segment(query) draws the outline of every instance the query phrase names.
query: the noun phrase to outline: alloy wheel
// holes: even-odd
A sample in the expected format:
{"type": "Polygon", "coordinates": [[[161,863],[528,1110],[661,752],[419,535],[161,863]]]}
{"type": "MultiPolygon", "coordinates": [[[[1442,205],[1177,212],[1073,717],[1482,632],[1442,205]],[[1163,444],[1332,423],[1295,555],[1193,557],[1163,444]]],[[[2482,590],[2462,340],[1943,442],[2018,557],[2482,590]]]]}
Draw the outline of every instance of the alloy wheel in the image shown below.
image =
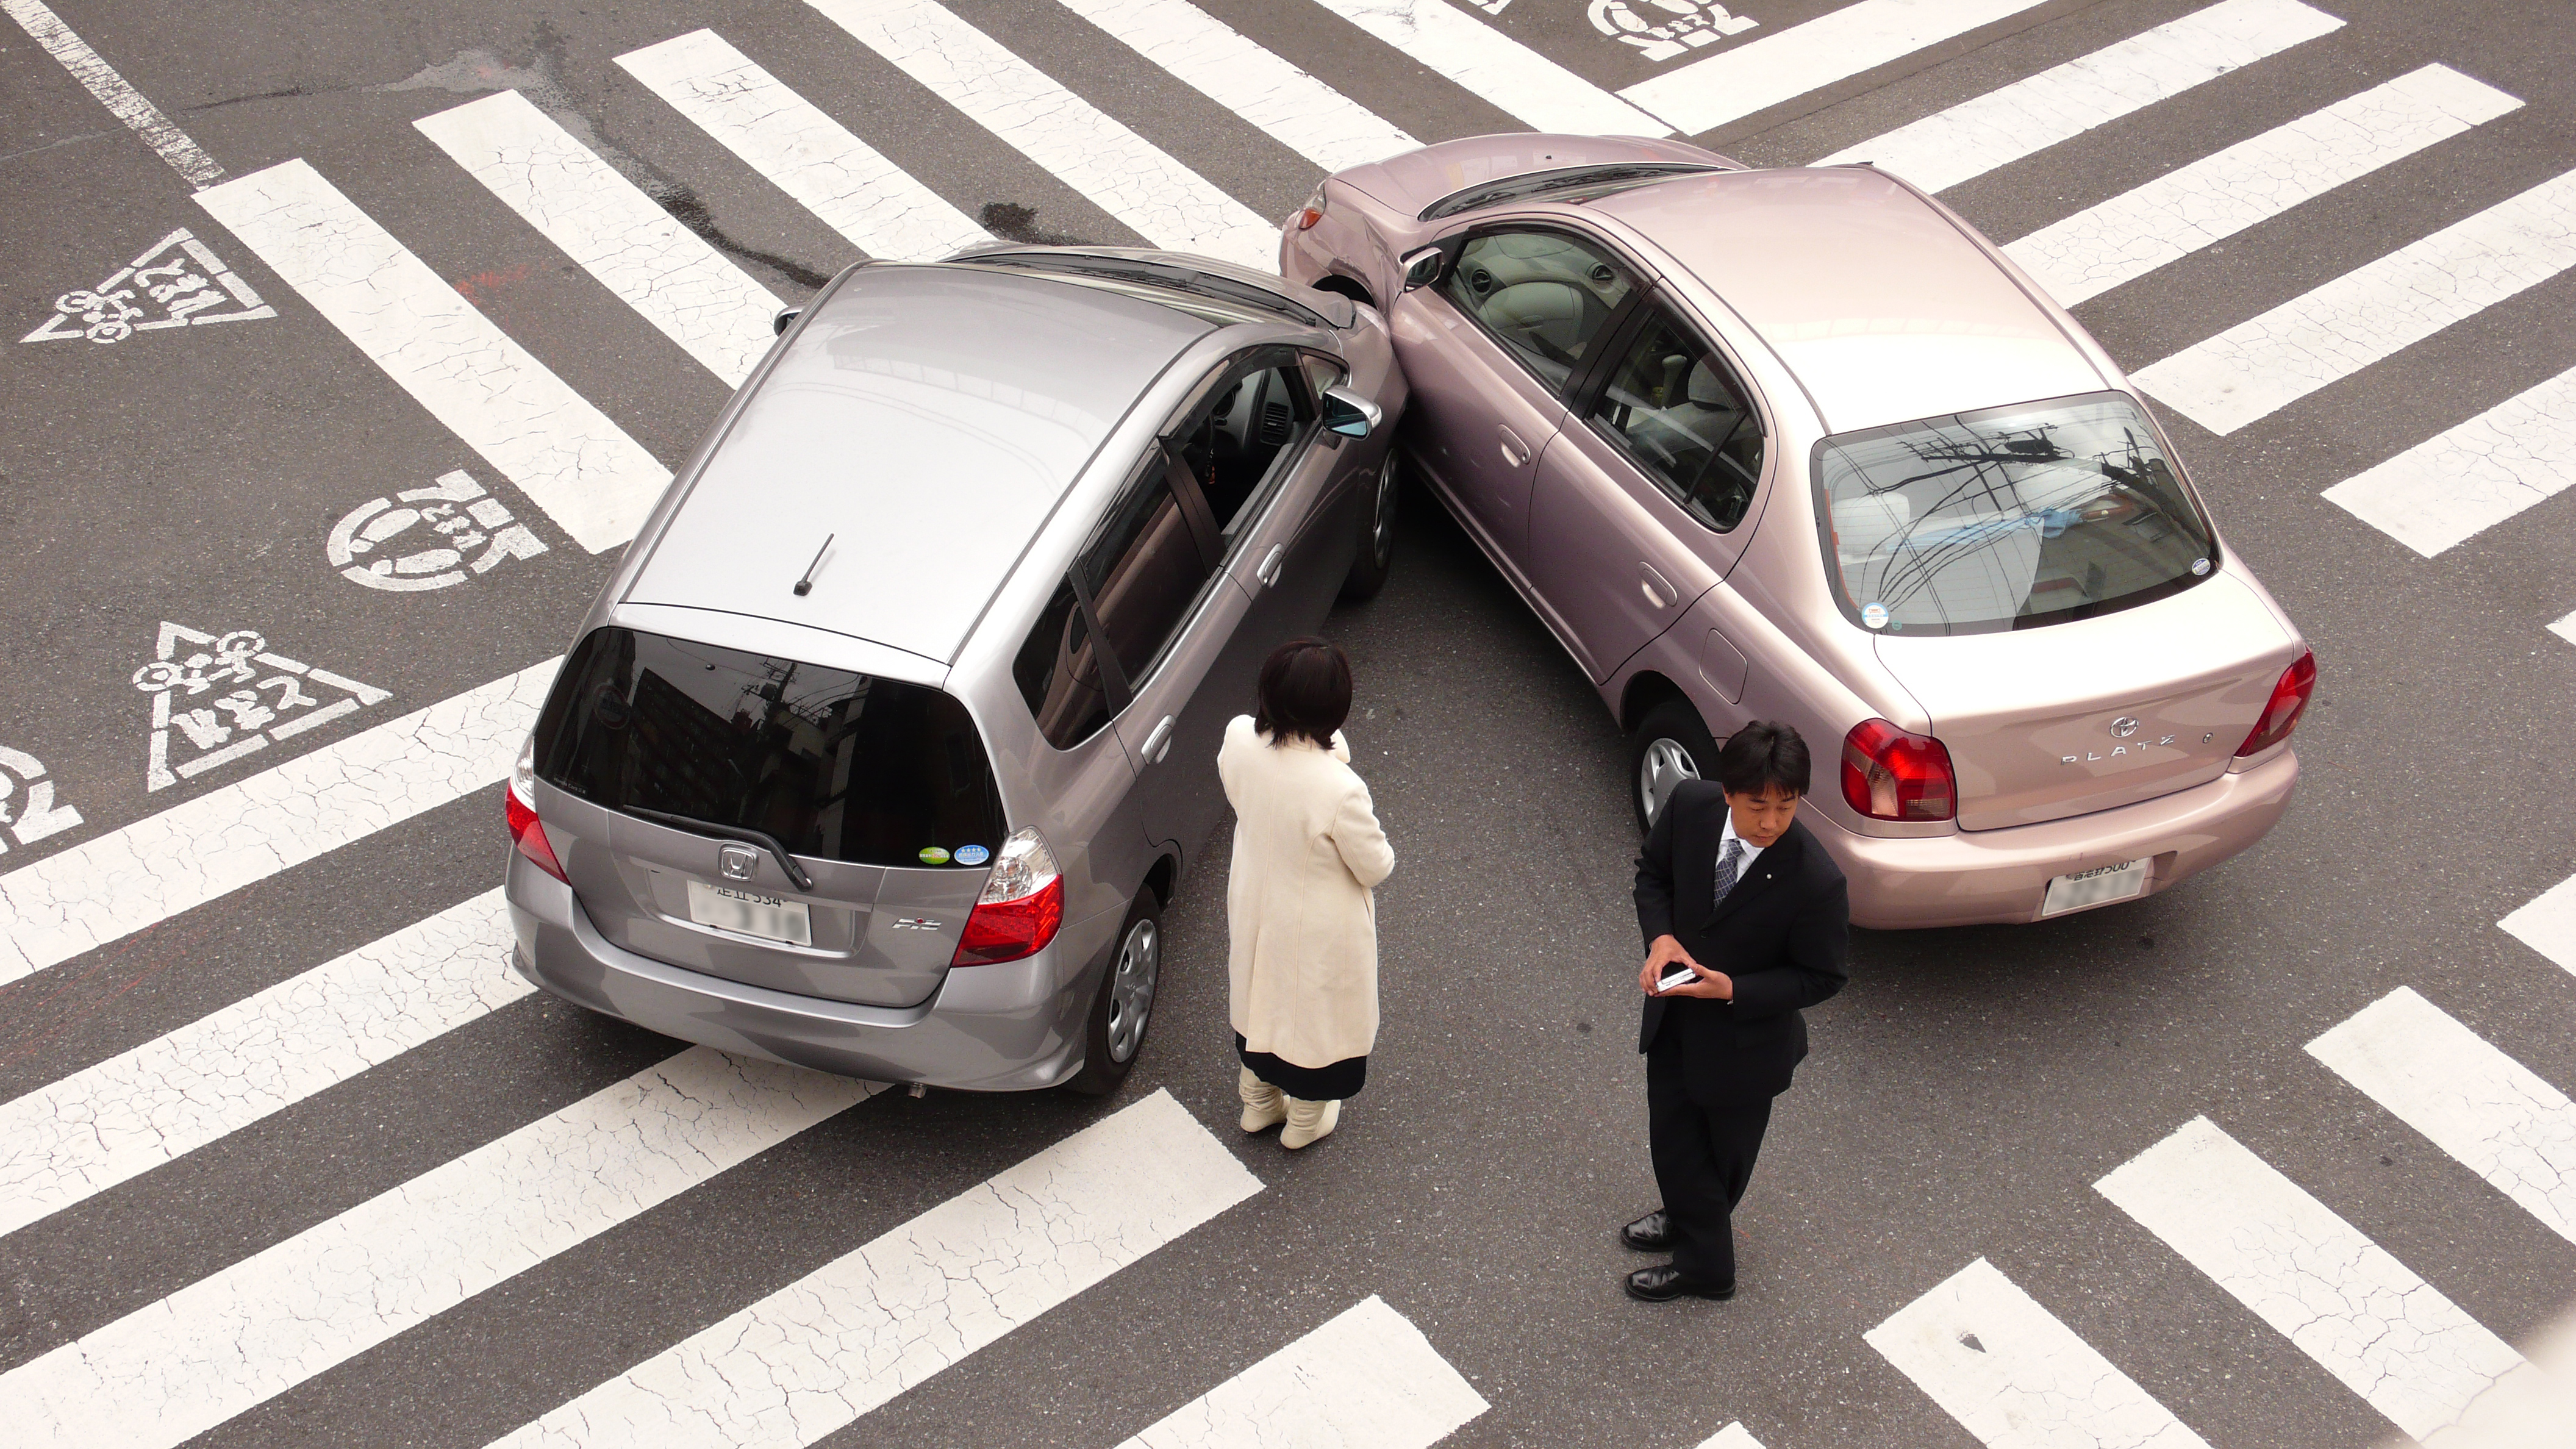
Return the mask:
{"type": "Polygon", "coordinates": [[[1144,1035],[1154,999],[1159,973],[1159,930],[1156,921],[1147,919],[1135,922],[1122,943],[1111,984],[1107,1036],[1109,1054],[1113,1060],[1124,1064],[1134,1056],[1144,1035]]]}
{"type": "Polygon", "coordinates": [[[1658,817],[1665,802],[1682,780],[1701,778],[1696,763],[1686,745],[1667,737],[1658,737],[1650,742],[1640,756],[1637,784],[1645,818],[1650,823],[1658,817]]]}
{"type": "Polygon", "coordinates": [[[1399,492],[1397,455],[1390,449],[1378,476],[1371,523],[1370,539],[1373,562],[1382,568],[1391,556],[1394,540],[1394,530],[1399,492]]]}

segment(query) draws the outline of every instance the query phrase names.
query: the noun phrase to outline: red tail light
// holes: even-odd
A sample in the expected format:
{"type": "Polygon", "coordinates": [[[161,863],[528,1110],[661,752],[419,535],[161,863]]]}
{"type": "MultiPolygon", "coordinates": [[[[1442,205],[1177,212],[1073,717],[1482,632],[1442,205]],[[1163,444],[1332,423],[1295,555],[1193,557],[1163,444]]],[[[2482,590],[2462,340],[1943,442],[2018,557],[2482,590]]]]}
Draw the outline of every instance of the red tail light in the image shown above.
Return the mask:
{"type": "Polygon", "coordinates": [[[1042,835],[1032,826],[1015,833],[1000,849],[984,888],[965,925],[951,966],[993,964],[1025,958],[1044,948],[1057,933],[1063,918],[1063,886],[1057,864],[1042,835]]]}
{"type": "Polygon", "coordinates": [[[507,821],[517,852],[550,875],[568,884],[568,877],[553,851],[534,806],[523,799],[514,783],[505,795],[507,821]]]}
{"type": "Polygon", "coordinates": [[[1935,821],[1952,819],[1955,813],[1955,777],[1947,749],[1935,738],[1907,733],[1884,719],[1870,719],[1853,728],[1845,739],[1841,768],[1842,791],[1849,806],[1866,817],[1894,821],[1935,821]]]}
{"type": "Polygon", "coordinates": [[[2288,738],[2298,723],[2314,691],[2317,673],[2312,651],[2305,652],[2286,669],[2277,681],[2263,714],[2235,754],[2239,757],[2254,755],[2288,738]]]}

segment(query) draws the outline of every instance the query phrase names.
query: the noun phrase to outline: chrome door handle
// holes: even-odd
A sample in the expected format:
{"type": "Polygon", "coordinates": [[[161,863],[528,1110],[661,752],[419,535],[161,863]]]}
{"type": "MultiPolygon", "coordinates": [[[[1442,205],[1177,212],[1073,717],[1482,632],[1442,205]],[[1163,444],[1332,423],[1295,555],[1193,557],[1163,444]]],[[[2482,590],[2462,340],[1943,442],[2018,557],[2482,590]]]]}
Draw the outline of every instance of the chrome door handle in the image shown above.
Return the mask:
{"type": "Polygon", "coordinates": [[[1146,740],[1140,752],[1148,764],[1160,763],[1168,753],[1176,721],[1174,716],[1166,715],[1155,727],[1146,740]]]}
{"type": "Polygon", "coordinates": [[[1668,607],[1678,598],[1677,591],[1655,570],[1649,565],[1641,564],[1639,577],[1641,589],[1649,603],[1659,608],[1668,607]]]}
{"type": "Polygon", "coordinates": [[[1265,586],[1275,586],[1279,583],[1283,570],[1285,551],[1285,544],[1274,544],[1257,569],[1256,576],[1265,586]]]}
{"type": "Polygon", "coordinates": [[[1498,441],[1502,457],[1510,466],[1517,467],[1527,462],[1531,456],[1530,449],[1515,433],[1507,427],[1498,427],[1498,441]]]}

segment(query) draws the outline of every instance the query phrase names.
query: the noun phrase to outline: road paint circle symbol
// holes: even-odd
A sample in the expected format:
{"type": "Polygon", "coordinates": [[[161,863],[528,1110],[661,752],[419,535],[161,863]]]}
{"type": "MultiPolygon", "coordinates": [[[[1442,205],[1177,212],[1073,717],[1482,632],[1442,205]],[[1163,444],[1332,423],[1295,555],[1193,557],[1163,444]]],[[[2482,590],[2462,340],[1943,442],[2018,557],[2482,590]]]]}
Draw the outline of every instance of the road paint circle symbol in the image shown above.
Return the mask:
{"type": "Polygon", "coordinates": [[[505,505],[489,496],[461,470],[441,476],[433,486],[369,500],[340,519],[327,539],[326,554],[332,566],[350,581],[381,591],[418,592],[448,588],[511,558],[529,558],[546,551],[546,545],[513,519],[505,505]]]}

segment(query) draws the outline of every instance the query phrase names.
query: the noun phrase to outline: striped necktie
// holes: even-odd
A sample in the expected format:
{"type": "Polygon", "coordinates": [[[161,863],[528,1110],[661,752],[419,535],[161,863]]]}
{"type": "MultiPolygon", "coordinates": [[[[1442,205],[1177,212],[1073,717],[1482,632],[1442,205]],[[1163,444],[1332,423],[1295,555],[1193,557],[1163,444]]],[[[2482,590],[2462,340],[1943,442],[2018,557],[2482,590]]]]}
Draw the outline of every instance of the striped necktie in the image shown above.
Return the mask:
{"type": "Polygon", "coordinates": [[[1737,838],[1729,838],[1725,843],[1725,850],[1715,869],[1713,900],[1713,906],[1721,905],[1737,882],[1740,855],[1743,849],[1743,842],[1737,838]]]}

